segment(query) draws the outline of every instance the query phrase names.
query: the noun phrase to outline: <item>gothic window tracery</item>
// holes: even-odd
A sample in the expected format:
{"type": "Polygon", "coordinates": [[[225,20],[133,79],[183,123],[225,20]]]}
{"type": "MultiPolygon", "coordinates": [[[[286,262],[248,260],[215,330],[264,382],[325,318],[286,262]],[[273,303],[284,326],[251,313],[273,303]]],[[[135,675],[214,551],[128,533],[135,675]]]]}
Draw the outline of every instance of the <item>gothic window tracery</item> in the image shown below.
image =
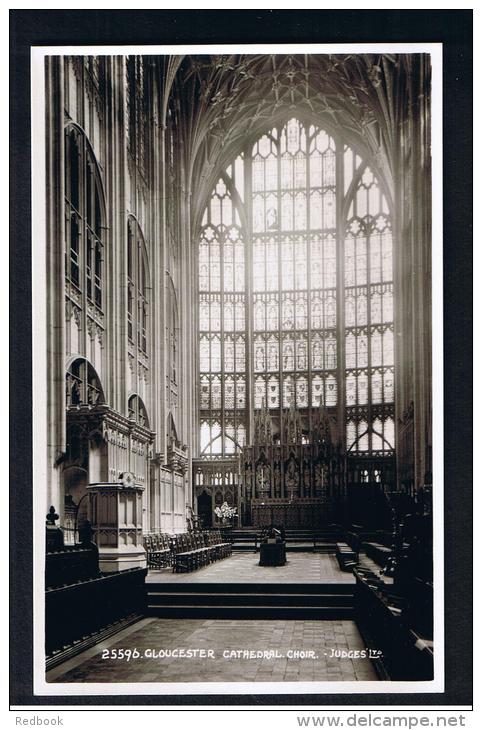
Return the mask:
{"type": "Polygon", "coordinates": [[[92,407],[103,404],[105,402],[103,390],[100,380],[94,368],[88,361],[83,358],[78,358],[73,361],[68,370],[66,378],[66,402],[67,406],[88,406],[92,407]]]}
{"type": "Polygon", "coordinates": [[[66,274],[70,283],[83,298],[101,313],[103,308],[103,297],[104,221],[103,198],[100,174],[96,158],[84,133],[74,125],[70,125],[66,130],[65,171],[65,231],[67,256],[66,274]]]}
{"type": "Polygon", "coordinates": [[[129,419],[133,420],[139,425],[145,428],[149,428],[149,422],[146,409],[144,404],[141,398],[135,394],[129,397],[128,404],[128,411],[129,419]]]}
{"type": "Polygon", "coordinates": [[[321,405],[344,408],[346,449],[353,453],[392,453],[394,448],[394,382],[392,237],[389,210],[382,188],[372,170],[338,136],[294,117],[259,137],[219,178],[207,206],[199,239],[199,330],[200,408],[204,425],[214,421],[219,425],[220,454],[231,453],[231,444],[226,446],[228,419],[247,428],[249,413],[265,407],[275,413],[293,406],[301,411],[321,405]],[[237,400],[238,377],[243,377],[243,407],[237,400]],[[212,394],[213,377],[219,378],[216,396],[212,394]],[[248,333],[253,333],[249,349],[245,346],[248,333]],[[247,221],[246,231],[239,221],[247,221]]]}
{"type": "Polygon", "coordinates": [[[146,356],[148,349],[148,284],[149,280],[147,258],[145,243],[139,224],[133,217],[129,217],[128,222],[127,251],[127,267],[128,289],[127,315],[128,337],[130,342],[137,345],[138,349],[146,356]]]}
{"type": "Polygon", "coordinates": [[[345,244],[345,362],[347,425],[347,449],[353,452],[388,453],[394,450],[393,387],[394,377],[393,324],[393,280],[391,223],[386,201],[370,167],[365,167],[358,179],[350,205],[346,223],[345,244]],[[356,423],[356,434],[353,427],[356,423]]]}
{"type": "MultiPolygon", "coordinates": [[[[241,440],[244,444],[246,429],[246,348],[245,241],[233,197],[223,176],[216,185],[205,213],[199,248],[199,290],[200,294],[199,335],[199,361],[201,374],[200,391],[200,407],[202,415],[200,453],[206,456],[235,454],[239,449],[241,440]]],[[[239,164],[232,166],[230,181],[235,186],[239,181],[236,176],[236,169],[239,173],[239,164]]],[[[264,351],[257,353],[258,368],[265,369],[264,351]]]]}
{"type": "Polygon", "coordinates": [[[147,150],[148,121],[147,114],[149,96],[147,67],[145,58],[141,56],[126,56],[126,131],[128,151],[137,164],[139,170],[146,180],[148,175],[146,150],[147,150]]]}

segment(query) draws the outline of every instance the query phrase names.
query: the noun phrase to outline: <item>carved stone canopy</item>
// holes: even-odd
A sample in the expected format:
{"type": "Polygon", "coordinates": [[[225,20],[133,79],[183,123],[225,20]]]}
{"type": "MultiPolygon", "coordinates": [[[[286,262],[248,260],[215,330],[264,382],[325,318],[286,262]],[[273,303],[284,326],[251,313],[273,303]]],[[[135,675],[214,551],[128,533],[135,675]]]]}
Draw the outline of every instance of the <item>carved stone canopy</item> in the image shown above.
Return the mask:
{"type": "Polygon", "coordinates": [[[130,437],[133,444],[145,444],[149,450],[154,439],[155,433],[120,414],[112,409],[106,404],[102,404],[95,406],[81,406],[69,408],[67,412],[67,424],[78,429],[79,438],[100,442],[105,441],[116,445],[122,448],[127,448],[130,437]]]}

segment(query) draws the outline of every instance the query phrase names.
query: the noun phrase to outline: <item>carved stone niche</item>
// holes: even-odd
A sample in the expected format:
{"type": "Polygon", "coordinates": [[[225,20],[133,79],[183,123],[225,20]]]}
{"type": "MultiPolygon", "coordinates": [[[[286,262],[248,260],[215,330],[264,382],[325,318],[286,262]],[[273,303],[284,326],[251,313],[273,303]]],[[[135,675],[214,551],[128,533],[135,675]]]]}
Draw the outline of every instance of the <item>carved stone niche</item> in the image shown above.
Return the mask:
{"type": "Polygon", "coordinates": [[[166,462],[169,469],[173,472],[182,474],[186,473],[188,466],[188,447],[179,440],[176,428],[172,414],[170,414],[168,420],[167,443],[166,462]]]}
{"type": "Polygon", "coordinates": [[[167,451],[167,463],[169,468],[174,472],[185,474],[188,467],[188,450],[186,446],[179,444],[175,439],[169,439],[167,451]]]}
{"type": "Polygon", "coordinates": [[[398,420],[400,430],[404,431],[412,427],[413,427],[414,417],[414,402],[415,401],[411,400],[408,405],[402,413],[398,420]]]}
{"type": "Polygon", "coordinates": [[[118,572],[129,569],[146,567],[146,554],[143,546],[142,525],[142,494],[145,488],[135,483],[133,475],[129,473],[124,473],[119,478],[119,482],[109,483],[96,483],[88,485],[89,505],[89,517],[94,533],[94,539],[99,551],[99,567],[102,572],[118,572]]]}

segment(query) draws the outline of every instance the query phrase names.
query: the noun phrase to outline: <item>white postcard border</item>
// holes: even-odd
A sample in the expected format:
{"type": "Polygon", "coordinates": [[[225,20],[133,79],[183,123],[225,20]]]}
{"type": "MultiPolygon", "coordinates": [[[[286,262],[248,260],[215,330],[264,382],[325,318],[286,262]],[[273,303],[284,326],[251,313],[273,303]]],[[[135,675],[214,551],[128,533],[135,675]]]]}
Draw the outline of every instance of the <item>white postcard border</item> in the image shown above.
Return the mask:
{"type": "Polygon", "coordinates": [[[348,43],[344,44],[222,44],[178,46],[133,45],[123,46],[39,46],[31,48],[32,168],[32,276],[33,368],[33,512],[34,576],[33,585],[34,607],[34,694],[40,696],[202,695],[329,694],[440,693],[444,691],[444,561],[443,526],[444,516],[443,487],[444,481],[443,416],[443,206],[442,81],[442,43],[348,43]],[[45,81],[44,68],[45,56],[55,55],[171,55],[231,53],[269,54],[302,53],[430,53],[432,66],[432,302],[433,434],[434,534],[434,679],[426,682],[381,681],[377,682],[313,682],[119,683],[57,683],[45,681],[44,622],[45,505],[47,471],[46,452],[47,426],[47,395],[45,389],[47,378],[46,336],[47,327],[46,237],[45,81]]]}

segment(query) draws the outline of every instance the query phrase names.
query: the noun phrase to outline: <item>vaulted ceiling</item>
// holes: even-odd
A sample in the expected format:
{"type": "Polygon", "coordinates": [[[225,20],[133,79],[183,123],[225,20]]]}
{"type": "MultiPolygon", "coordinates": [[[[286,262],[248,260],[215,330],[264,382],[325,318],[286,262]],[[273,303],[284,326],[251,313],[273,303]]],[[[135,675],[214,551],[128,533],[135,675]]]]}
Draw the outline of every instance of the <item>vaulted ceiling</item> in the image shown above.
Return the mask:
{"type": "Polygon", "coordinates": [[[169,104],[181,131],[187,182],[194,194],[193,201],[195,217],[201,213],[205,200],[222,169],[239,154],[250,139],[254,140],[279,120],[295,115],[317,123],[333,133],[341,132],[342,137],[378,170],[390,189],[397,153],[394,138],[409,102],[410,86],[408,82],[414,57],[410,55],[365,54],[237,55],[194,55],[171,58],[168,83],[171,91],[169,104]]]}

